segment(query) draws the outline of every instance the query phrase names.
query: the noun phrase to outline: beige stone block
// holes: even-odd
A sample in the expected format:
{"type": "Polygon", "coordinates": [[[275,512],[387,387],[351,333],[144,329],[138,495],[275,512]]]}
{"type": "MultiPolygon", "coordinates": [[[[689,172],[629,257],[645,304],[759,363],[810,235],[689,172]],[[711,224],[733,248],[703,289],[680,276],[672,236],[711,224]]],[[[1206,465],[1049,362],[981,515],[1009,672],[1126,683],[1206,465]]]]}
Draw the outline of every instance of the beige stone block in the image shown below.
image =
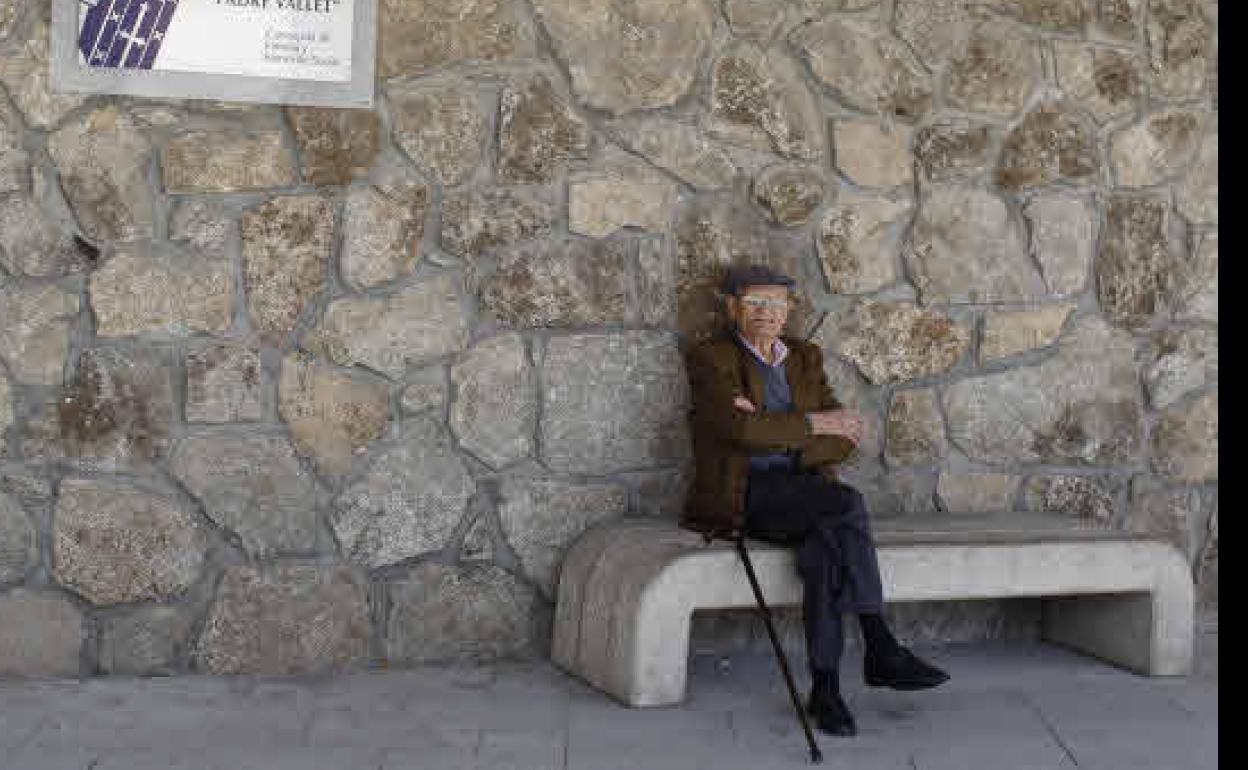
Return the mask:
{"type": "Polygon", "coordinates": [[[910,201],[857,195],[844,195],[824,216],[816,233],[816,244],[824,274],[833,292],[840,294],[856,294],[873,292],[896,282],[900,276],[900,258],[901,240],[911,209],[910,201]]]}
{"type": "Polygon", "coordinates": [[[1029,299],[1048,294],[1041,274],[1027,254],[1022,235],[1003,200],[993,193],[963,184],[943,184],[926,187],[903,254],[924,303],[989,303],[1029,299]]]}
{"type": "Polygon", "coordinates": [[[624,487],[616,484],[573,484],[556,481],[515,479],[503,484],[499,514],[505,538],[519,558],[525,575],[537,584],[545,595],[552,598],[556,595],[560,566],[567,548],[581,533],[598,522],[623,516],[628,508],[628,495],[624,487]]]}
{"type": "Polygon", "coordinates": [[[207,549],[206,533],[194,521],[190,512],[170,497],[156,495],[121,483],[69,478],[60,484],[57,506],[53,516],[53,572],[60,583],[97,605],[170,599],[185,591],[199,575],[207,549]]]}
{"type": "Polygon", "coordinates": [[[1109,198],[1105,205],[1104,224],[1094,265],[1097,294],[1101,309],[1115,324],[1128,328],[1141,328],[1166,308],[1176,278],[1181,279],[1183,266],[1172,247],[1170,233],[1171,207],[1169,196],[1153,195],[1146,197],[1118,195],[1109,198]]]}
{"type": "Polygon", "coordinates": [[[201,504],[206,515],[219,526],[236,535],[245,551],[255,559],[285,553],[308,553],[316,550],[319,525],[314,476],[301,466],[290,442],[283,436],[256,434],[234,430],[193,435],[180,441],[171,458],[170,471],[201,504]]]}
{"type": "Polygon", "coordinates": [[[523,82],[517,81],[505,86],[500,97],[498,140],[497,176],[504,182],[519,183],[543,183],[552,181],[562,166],[569,161],[589,157],[590,132],[588,124],[573,111],[567,101],[556,94],[550,80],[540,75],[523,82]]]}
{"type": "Polygon", "coordinates": [[[321,334],[331,360],[342,366],[363,365],[395,379],[401,378],[409,365],[421,365],[464,348],[468,341],[469,329],[462,310],[459,290],[462,280],[459,275],[447,274],[431,278],[386,298],[350,297],[335,300],[326,309],[321,334]]]}
{"type": "Polygon", "coordinates": [[[1038,476],[1029,479],[1024,491],[1024,500],[1028,510],[1059,515],[1070,519],[1082,527],[1106,528],[1112,526],[1115,521],[1117,491],[1112,480],[1097,477],[1064,475],[1038,476]]]}
{"type": "Polygon", "coordinates": [[[630,227],[659,233],[665,230],[679,191],[676,185],[655,175],[642,175],[618,168],[600,172],[593,172],[574,175],[568,183],[569,231],[597,238],[603,238],[621,229],[630,227]]]}
{"type": "Polygon", "coordinates": [[[1101,123],[1105,122],[1133,111],[1144,90],[1140,63],[1135,52],[1112,47],[1091,45],[1081,41],[1053,40],[1058,82],[1066,98],[1081,105],[1101,123]]]}
{"type": "Polygon", "coordinates": [[[659,116],[634,117],[617,123],[612,128],[621,143],[653,164],[673,174],[692,186],[701,189],[712,189],[730,187],[737,171],[730,157],[711,142],[704,133],[692,125],[659,116]]]}
{"type": "Polygon", "coordinates": [[[282,131],[273,130],[251,133],[232,128],[219,128],[212,130],[198,130],[185,133],[167,143],[162,152],[161,163],[165,190],[172,193],[248,191],[290,186],[297,182],[297,170],[294,154],[286,144],[282,131]]]}
{"type": "Polygon", "coordinates": [[[344,556],[351,561],[372,568],[387,566],[447,548],[464,515],[475,485],[448,432],[433,416],[421,415],[405,420],[400,427],[399,441],[378,454],[363,474],[352,481],[335,500],[331,524],[344,556]]]}
{"type": "Polygon", "coordinates": [[[1008,474],[990,473],[965,473],[941,471],[937,487],[937,495],[944,510],[953,513],[971,513],[984,514],[997,513],[1013,510],[1013,501],[1021,482],[1020,477],[1008,474]]]}
{"type": "Polygon", "coordinates": [[[1195,160],[1176,189],[1176,201],[1179,212],[1190,222],[1194,224],[1216,225],[1218,221],[1219,203],[1218,197],[1219,181],[1219,135],[1216,128],[1204,136],[1195,160]]]}
{"type": "Polygon", "coordinates": [[[325,286],[327,265],[334,246],[334,216],[329,200],[317,195],[280,197],[245,212],[241,221],[243,272],[252,324],[271,342],[279,344],[294,327],[305,306],[325,286]]]}
{"type": "Polygon", "coordinates": [[[1219,458],[1218,454],[1219,414],[1217,391],[1213,391],[1192,403],[1174,407],[1163,412],[1152,434],[1153,469],[1179,482],[1190,483],[1216,482],[1218,478],[1219,458]]]}
{"type": "Polygon", "coordinates": [[[913,161],[910,151],[911,130],[898,124],[887,126],[876,122],[844,120],[834,120],[833,125],[833,139],[837,167],[856,185],[871,187],[892,187],[909,184],[913,177],[913,161]]]}
{"type": "Polygon", "coordinates": [[[1037,364],[959,380],[944,388],[942,395],[951,440],[974,460],[995,464],[1009,460],[1061,464],[1115,464],[1130,461],[1142,449],[1143,409],[1133,339],[1128,333],[1114,329],[1098,316],[1080,316],[1060,341],[1056,354],[1037,364]]]}
{"type": "Polygon", "coordinates": [[[284,566],[233,566],[226,569],[192,656],[197,670],[217,675],[240,674],[290,675],[335,672],[363,665],[367,658],[371,626],[369,620],[367,581],[364,575],[348,567],[284,566]]]}
{"type": "Polygon", "coordinates": [[[900,37],[912,47],[929,69],[934,69],[965,46],[974,28],[976,21],[985,17],[983,4],[969,3],[964,0],[895,0],[894,17],[894,26],[900,37]]]}
{"type": "Polygon", "coordinates": [[[556,241],[519,245],[500,254],[497,270],[481,284],[480,297],[482,309],[512,328],[539,327],[598,327],[619,325],[627,320],[629,307],[631,250],[628,242],[619,240],[593,241],[581,239],[564,238],[556,241]]]}
{"type": "Polygon", "coordinates": [[[854,363],[871,383],[880,384],[905,381],[939,373],[952,368],[964,355],[970,344],[970,330],[943,314],[925,310],[911,304],[876,301],[863,301],[838,320],[836,333],[829,332],[829,338],[837,353],[854,363]]]}
{"type": "Polygon", "coordinates": [[[1092,206],[1086,200],[1059,193],[1034,196],[1023,206],[1023,215],[1027,221],[1030,238],[1030,253],[1040,265],[1046,285],[1051,293],[1061,295],[1080,294],[1087,285],[1095,244],[1092,206]]]}
{"type": "Polygon", "coordinates": [[[556,54],[569,65],[573,90],[582,102],[616,114],[671,105],[688,92],[711,42],[716,10],[707,0],[695,0],[674,4],[666,0],[637,0],[623,5],[606,0],[535,0],[534,10],[552,39],[556,54]]]}
{"type": "Polygon", "coordinates": [[[383,0],[379,3],[378,48],[378,73],[381,78],[420,75],[460,63],[479,63],[502,62],[533,55],[534,49],[534,32],[515,0],[383,0]]]}
{"type": "Polygon", "coordinates": [[[102,337],[119,337],[155,333],[171,335],[188,335],[196,332],[223,333],[231,326],[236,287],[233,266],[225,259],[197,254],[144,252],[127,250],[115,255],[91,275],[89,285],[90,302],[97,321],[97,333],[102,337]]]}
{"type": "Polygon", "coordinates": [[[996,183],[1007,189],[1016,190],[1062,182],[1089,184],[1096,183],[1099,170],[1098,146],[1093,124],[1070,104],[1061,102],[1045,102],[1031,110],[1010,132],[1005,140],[995,177],[996,183]]]}
{"type": "Polygon", "coordinates": [[[392,87],[388,94],[392,106],[394,139],[415,163],[445,185],[458,185],[468,180],[479,165],[484,155],[487,123],[480,98],[474,89],[439,80],[427,85],[392,87]]]}
{"type": "Polygon", "coordinates": [[[288,426],[298,453],[313,458],[319,472],[333,476],[345,476],[352,471],[356,458],[367,453],[369,445],[383,434],[389,415],[389,395],[386,386],[356,374],[334,369],[301,353],[293,353],[284,358],[278,388],[279,412],[288,426]]]}
{"type": "Polygon", "coordinates": [[[804,54],[815,76],[836,93],[838,100],[857,110],[889,117],[917,118],[930,109],[933,87],[931,78],[902,42],[880,25],[860,19],[830,17],[799,28],[792,36],[792,41],[804,54]]]}
{"type": "Polygon", "coordinates": [[[644,331],[612,332],[551,337],[539,376],[543,385],[539,443],[541,463],[556,473],[598,475],[670,465],[690,455],[687,418],[688,382],[673,334],[644,331]]]}
{"type": "Polygon", "coordinates": [[[944,425],[936,392],[931,388],[925,389],[899,391],[895,393],[889,407],[887,423],[887,458],[891,464],[904,465],[939,462],[947,452],[944,425]]]}
{"type": "Polygon", "coordinates": [[[82,228],[90,238],[101,241],[125,241],[149,238],[153,232],[154,197],[145,175],[152,144],[130,117],[112,104],[80,114],[48,137],[47,149],[56,167],[61,187],[82,228]]]}
{"type": "Polygon", "coordinates": [[[981,361],[988,361],[1018,354],[1037,348],[1046,347],[1056,342],[1069,316],[1075,309],[1075,304],[1063,304],[1049,307],[1013,312],[991,312],[985,316],[980,347],[981,361]]]}
{"type": "Polygon", "coordinates": [[[1216,330],[1198,327],[1189,329],[1167,330],[1155,335],[1156,359],[1143,370],[1144,382],[1148,392],[1150,403],[1156,408],[1167,408],[1192,392],[1201,390],[1208,385],[1216,385],[1219,378],[1218,334],[1216,330]]]}
{"type": "Polygon", "coordinates": [[[1143,121],[1115,134],[1110,142],[1110,159],[1118,185],[1122,187],[1146,187],[1156,185],[1169,180],[1186,167],[1199,147],[1204,121],[1200,113],[1184,110],[1165,110],[1146,117],[1143,121]]]}
{"type": "MultiPolygon", "coordinates": [[[[32,421],[32,431],[51,445],[41,449],[56,457],[61,453],[89,469],[115,471],[131,468],[148,468],[166,453],[175,410],[171,368],[166,352],[159,349],[137,348],[129,349],[94,347],[83,350],[77,359],[73,379],[61,391],[60,397],[48,402],[44,414],[32,421]]],[[[29,451],[42,451],[32,446],[29,451]]]]}
{"type": "Polygon", "coordinates": [[[409,665],[441,662],[484,663],[531,654],[536,641],[532,617],[537,605],[535,592],[510,573],[495,565],[477,564],[452,567],[431,563],[418,564],[407,578],[390,587],[391,606],[386,643],[388,661],[409,665]]]}
{"type": "Polygon", "coordinates": [[[1021,111],[1042,76],[1041,56],[1035,38],[1031,35],[1019,32],[1005,22],[993,20],[977,25],[951,55],[946,84],[946,100],[948,105],[961,110],[1008,117],[1021,111]]]}
{"type": "Polygon", "coordinates": [[[186,418],[188,422],[219,423],[256,421],[262,418],[262,395],[263,377],[259,350],[254,347],[232,343],[201,343],[188,351],[186,361],[186,418]]]}
{"type": "Polygon", "coordinates": [[[710,133],[728,143],[764,152],[773,152],[787,158],[812,160],[825,156],[826,142],[821,110],[814,96],[807,87],[797,64],[776,49],[765,52],[752,44],[742,42],[734,45],[717,58],[712,67],[712,83],[710,133]]]}
{"type": "Polygon", "coordinates": [[[340,254],[340,266],[344,280],[357,290],[367,290],[399,279],[411,273],[420,257],[420,242],[424,232],[424,222],[431,198],[430,189],[417,179],[404,173],[396,173],[392,177],[363,188],[353,189],[348,195],[343,213],[343,242],[340,254]]]}
{"type": "Polygon", "coordinates": [[[440,240],[442,249],[452,255],[474,261],[492,249],[541,239],[551,234],[557,215],[557,203],[550,188],[540,188],[535,192],[521,193],[514,188],[493,188],[483,190],[448,194],[443,200],[440,240]]]}
{"type": "MultiPolygon", "coordinates": [[[[14,193],[4,197],[4,205],[0,207],[0,263],[11,275],[41,278],[57,277],[85,271],[97,255],[89,248],[81,248],[63,223],[49,214],[31,197],[22,193],[14,193]]],[[[35,176],[40,176],[36,167],[35,176]]]]}
{"type": "Polygon", "coordinates": [[[958,175],[974,175],[987,168],[991,161],[993,133],[988,125],[964,119],[946,119],[920,128],[915,135],[913,151],[919,168],[928,179],[944,179],[958,175]]]}
{"type": "Polygon", "coordinates": [[[534,433],[537,421],[537,388],[535,372],[529,364],[527,351],[519,334],[504,334],[481,342],[470,349],[451,367],[451,381],[456,397],[450,411],[450,425],[462,448],[493,467],[500,468],[531,455],[534,450],[534,433]]]}
{"type": "Polygon", "coordinates": [[[372,110],[335,109],[305,107],[287,107],[286,113],[294,130],[303,166],[303,178],[307,183],[315,185],[345,185],[367,173],[378,153],[381,140],[381,125],[378,111],[372,110]]]}
{"type": "Polygon", "coordinates": [[[56,385],[62,383],[69,350],[69,344],[72,327],[79,310],[79,298],[52,285],[34,286],[27,288],[14,284],[0,285],[0,360],[6,361],[15,380],[31,384],[56,385]]]}
{"type": "Polygon", "coordinates": [[[1145,28],[1151,84],[1154,94],[1173,99],[1191,99],[1203,97],[1211,84],[1210,61],[1216,62],[1216,35],[1214,27],[1205,16],[1199,0],[1150,0],[1145,28]]]}
{"type": "Polygon", "coordinates": [[[33,31],[32,36],[14,49],[6,50],[5,56],[0,59],[0,80],[18,108],[32,127],[44,129],[53,127],[70,112],[85,102],[88,95],[73,93],[62,93],[51,89],[49,37],[49,29],[47,23],[39,22],[33,31]]]}

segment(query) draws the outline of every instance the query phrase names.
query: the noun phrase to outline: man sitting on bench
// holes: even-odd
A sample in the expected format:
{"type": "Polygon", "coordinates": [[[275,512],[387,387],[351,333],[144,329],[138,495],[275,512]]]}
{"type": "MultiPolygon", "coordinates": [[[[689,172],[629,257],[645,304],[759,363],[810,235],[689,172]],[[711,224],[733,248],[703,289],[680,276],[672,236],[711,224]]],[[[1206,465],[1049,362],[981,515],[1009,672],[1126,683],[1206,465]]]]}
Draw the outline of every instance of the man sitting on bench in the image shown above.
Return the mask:
{"type": "Polygon", "coordinates": [[[859,617],[865,645],[864,671],[867,684],[909,690],[930,688],[945,682],[949,675],[922,660],[896,641],[883,619],[884,600],[875,549],[862,494],[836,479],[835,466],[850,455],[863,438],[864,420],[840,405],[828,385],[818,345],[781,334],[791,310],[793,279],[760,265],[729,269],[722,288],[733,330],[697,344],[689,353],[688,370],[692,388],[692,430],[695,458],[695,482],[682,525],[709,536],[735,539],[743,534],[796,548],[798,570],[804,586],[803,617],[812,687],[808,708],[822,731],[837,735],[856,735],[856,725],[839,692],[838,666],[843,647],[842,612],[853,612],[859,617]]]}

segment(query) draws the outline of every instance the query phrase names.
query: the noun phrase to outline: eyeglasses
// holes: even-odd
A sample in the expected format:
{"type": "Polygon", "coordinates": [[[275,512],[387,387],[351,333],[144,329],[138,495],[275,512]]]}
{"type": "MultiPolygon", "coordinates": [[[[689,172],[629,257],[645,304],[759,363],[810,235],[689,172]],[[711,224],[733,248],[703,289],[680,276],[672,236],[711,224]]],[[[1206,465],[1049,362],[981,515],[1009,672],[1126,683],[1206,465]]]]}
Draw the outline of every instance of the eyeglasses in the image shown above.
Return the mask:
{"type": "Polygon", "coordinates": [[[790,304],[790,299],[784,299],[751,295],[749,296],[740,297],[738,300],[751,309],[760,310],[764,309],[779,310],[784,310],[789,308],[790,304]]]}

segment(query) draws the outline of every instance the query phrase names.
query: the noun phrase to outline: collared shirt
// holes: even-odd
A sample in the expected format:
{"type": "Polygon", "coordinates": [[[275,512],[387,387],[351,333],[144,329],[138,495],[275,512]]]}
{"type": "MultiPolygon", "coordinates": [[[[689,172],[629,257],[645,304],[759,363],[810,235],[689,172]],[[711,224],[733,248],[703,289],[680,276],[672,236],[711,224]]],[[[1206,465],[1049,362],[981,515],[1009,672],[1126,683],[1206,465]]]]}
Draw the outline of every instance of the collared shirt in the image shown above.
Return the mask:
{"type": "Polygon", "coordinates": [[[787,347],[780,338],[774,340],[772,348],[774,362],[768,363],[764,355],[737,330],[736,335],[738,339],[752,354],[759,362],[766,366],[774,367],[778,367],[782,365],[789,352],[787,347]]]}
{"type": "MultiPolygon", "coordinates": [[[[772,349],[774,360],[769,364],[758,350],[738,332],[737,337],[740,342],[752,355],[764,383],[764,392],[763,405],[754,405],[772,413],[791,412],[794,408],[791,391],[783,363],[788,354],[788,349],[779,338],[774,341],[772,349]]],[[[794,470],[797,465],[797,456],[793,453],[786,452],[754,455],[750,456],[750,465],[752,470],[794,470]]]]}

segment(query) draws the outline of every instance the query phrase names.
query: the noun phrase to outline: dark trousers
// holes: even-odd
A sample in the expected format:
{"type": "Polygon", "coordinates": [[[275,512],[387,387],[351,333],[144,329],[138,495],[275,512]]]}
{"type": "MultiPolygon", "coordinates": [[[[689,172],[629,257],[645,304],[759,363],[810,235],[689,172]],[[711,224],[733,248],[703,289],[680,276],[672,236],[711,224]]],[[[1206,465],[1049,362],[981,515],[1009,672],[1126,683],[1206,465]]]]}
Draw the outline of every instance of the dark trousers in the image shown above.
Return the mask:
{"type": "Polygon", "coordinates": [[[746,503],[746,531],[749,536],[796,548],[798,572],[804,584],[803,613],[808,659],[811,671],[837,669],[844,645],[842,613],[882,613],[884,600],[875,547],[870,531],[865,502],[861,493],[849,485],[828,479],[817,472],[754,471],[750,473],[746,503]]]}

